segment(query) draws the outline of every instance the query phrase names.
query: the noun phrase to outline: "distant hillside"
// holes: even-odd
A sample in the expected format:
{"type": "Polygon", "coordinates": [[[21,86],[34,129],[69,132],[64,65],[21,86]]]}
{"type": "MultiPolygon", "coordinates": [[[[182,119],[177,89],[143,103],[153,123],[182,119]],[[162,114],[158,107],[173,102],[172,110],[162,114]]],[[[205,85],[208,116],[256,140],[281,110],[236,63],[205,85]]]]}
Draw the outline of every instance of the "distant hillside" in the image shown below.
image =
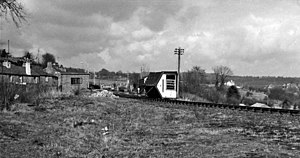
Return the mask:
{"type": "MultiPolygon", "coordinates": [[[[283,77],[265,76],[261,77],[249,76],[231,76],[227,79],[229,80],[233,80],[237,85],[242,86],[254,87],[258,88],[262,88],[266,86],[267,85],[272,84],[276,86],[280,86],[287,83],[294,83],[299,84],[300,82],[300,78],[298,77],[283,77]]],[[[212,83],[214,82],[214,74],[210,73],[207,73],[207,80],[212,83]]]]}

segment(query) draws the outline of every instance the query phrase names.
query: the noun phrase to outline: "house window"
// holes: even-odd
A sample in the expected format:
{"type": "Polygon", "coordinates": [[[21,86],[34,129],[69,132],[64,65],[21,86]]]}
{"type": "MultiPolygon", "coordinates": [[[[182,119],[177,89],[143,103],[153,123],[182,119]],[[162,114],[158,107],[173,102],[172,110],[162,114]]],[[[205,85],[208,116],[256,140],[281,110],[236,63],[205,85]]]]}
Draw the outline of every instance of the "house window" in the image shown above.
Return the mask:
{"type": "Polygon", "coordinates": [[[13,76],[10,75],[9,78],[9,82],[13,82],[13,76]]]}
{"type": "Polygon", "coordinates": [[[176,77],[175,75],[166,75],[166,89],[169,90],[175,90],[176,86],[175,87],[176,77]]]}
{"type": "Polygon", "coordinates": [[[82,79],[80,78],[71,78],[71,84],[82,84],[82,79]]]}
{"type": "Polygon", "coordinates": [[[45,79],[45,82],[49,82],[49,78],[47,76],[45,79]]]}
{"type": "Polygon", "coordinates": [[[38,83],[38,77],[34,77],[34,83],[38,83]]]}

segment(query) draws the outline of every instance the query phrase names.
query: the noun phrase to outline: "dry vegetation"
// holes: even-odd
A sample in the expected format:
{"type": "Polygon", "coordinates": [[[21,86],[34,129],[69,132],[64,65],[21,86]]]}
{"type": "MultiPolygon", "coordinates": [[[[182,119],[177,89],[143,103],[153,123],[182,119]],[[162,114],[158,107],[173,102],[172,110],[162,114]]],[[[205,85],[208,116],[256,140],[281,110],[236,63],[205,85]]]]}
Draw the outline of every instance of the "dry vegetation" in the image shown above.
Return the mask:
{"type": "Polygon", "coordinates": [[[0,157],[250,157],[298,157],[300,153],[300,130],[299,116],[294,116],[275,114],[264,114],[223,109],[197,108],[188,108],[183,105],[175,105],[164,103],[143,102],[138,100],[102,98],[92,98],[84,96],[65,96],[48,97],[38,106],[28,106],[24,104],[15,104],[10,112],[0,112],[0,157]]]}

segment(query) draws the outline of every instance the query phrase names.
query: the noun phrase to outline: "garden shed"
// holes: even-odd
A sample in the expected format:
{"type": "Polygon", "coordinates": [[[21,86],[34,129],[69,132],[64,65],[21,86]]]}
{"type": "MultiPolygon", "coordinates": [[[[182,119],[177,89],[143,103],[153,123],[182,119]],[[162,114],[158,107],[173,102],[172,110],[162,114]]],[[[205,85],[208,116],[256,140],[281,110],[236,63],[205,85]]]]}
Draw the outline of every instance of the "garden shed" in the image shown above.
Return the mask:
{"type": "Polygon", "coordinates": [[[177,94],[177,71],[164,71],[160,72],[150,72],[145,82],[145,87],[146,95],[151,98],[168,98],[175,99],[177,94]]]}

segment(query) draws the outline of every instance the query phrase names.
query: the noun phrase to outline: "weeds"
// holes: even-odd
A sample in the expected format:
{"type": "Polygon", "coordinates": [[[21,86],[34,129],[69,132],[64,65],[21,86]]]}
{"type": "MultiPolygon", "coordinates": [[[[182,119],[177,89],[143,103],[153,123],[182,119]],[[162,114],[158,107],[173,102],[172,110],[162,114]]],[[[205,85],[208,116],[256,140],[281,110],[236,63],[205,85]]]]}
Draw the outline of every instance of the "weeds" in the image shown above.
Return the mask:
{"type": "Polygon", "coordinates": [[[173,111],[166,111],[164,114],[164,121],[167,121],[165,122],[169,123],[173,121],[176,120],[175,112],[173,111]]]}
{"type": "Polygon", "coordinates": [[[58,99],[62,100],[67,99],[69,99],[74,95],[70,92],[62,92],[55,89],[50,89],[50,90],[43,92],[40,94],[40,97],[44,99],[58,99]]]}
{"type": "Polygon", "coordinates": [[[9,110],[11,109],[11,105],[15,103],[26,103],[33,104],[37,106],[39,106],[43,99],[47,98],[45,94],[49,94],[49,87],[45,86],[46,85],[34,84],[25,84],[27,85],[10,83],[0,84],[0,89],[2,90],[0,93],[1,98],[0,99],[2,105],[0,109],[2,110],[7,109],[5,110],[9,110]]]}
{"type": "Polygon", "coordinates": [[[39,106],[25,107],[28,113],[17,115],[13,113],[0,113],[0,153],[8,157],[126,157],[244,157],[245,153],[257,152],[257,155],[265,155],[265,157],[279,157],[283,154],[290,154],[292,158],[299,154],[300,147],[297,143],[300,139],[298,115],[293,117],[277,114],[270,115],[223,109],[205,108],[201,107],[178,109],[170,106],[166,108],[165,103],[152,103],[123,99],[113,100],[109,98],[92,98],[80,96],[60,99],[59,94],[65,95],[54,91],[43,93],[49,98],[39,106]],[[259,150],[268,148],[270,151],[259,150]],[[277,121],[280,117],[281,122],[277,121]]]}

